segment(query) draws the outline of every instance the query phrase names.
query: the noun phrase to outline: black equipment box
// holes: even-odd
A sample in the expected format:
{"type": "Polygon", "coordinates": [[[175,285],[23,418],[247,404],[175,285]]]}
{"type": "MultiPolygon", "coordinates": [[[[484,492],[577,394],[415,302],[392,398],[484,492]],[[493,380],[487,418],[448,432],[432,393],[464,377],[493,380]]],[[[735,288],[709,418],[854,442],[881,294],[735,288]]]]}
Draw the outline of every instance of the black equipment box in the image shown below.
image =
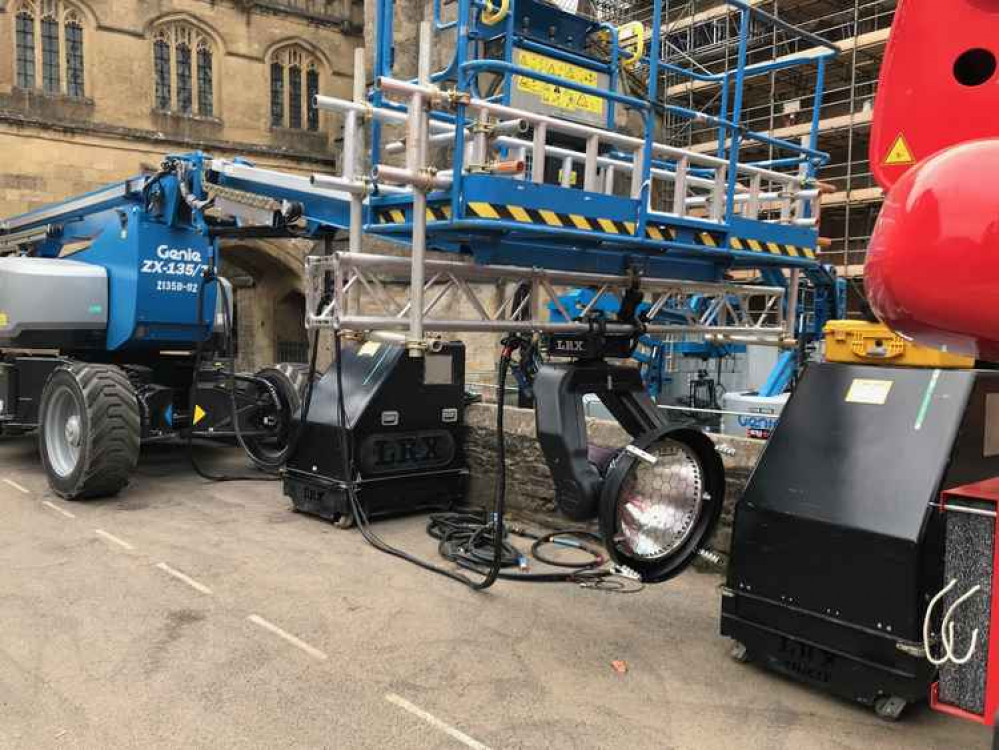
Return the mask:
{"type": "Polygon", "coordinates": [[[721,632],[744,645],[747,658],[852,700],[871,705],[883,697],[910,702],[926,700],[935,670],[923,655],[921,627],[928,600],[941,588],[943,525],[934,509],[942,491],[999,474],[999,372],[878,367],[821,363],[808,368],[787,406],[736,508],[730,564],[722,604],[721,632]]]}
{"type": "MultiPolygon", "coordinates": [[[[444,343],[437,351],[426,351],[422,357],[411,357],[401,344],[344,342],[342,369],[347,438],[353,458],[358,499],[367,516],[372,517],[450,506],[465,498],[468,473],[462,443],[464,396],[464,345],[457,342],[444,343]]],[[[350,516],[350,502],[346,495],[336,367],[334,363],[315,384],[300,438],[285,468],[284,493],[290,497],[296,510],[335,521],[350,516]]],[[[300,429],[297,420],[292,430],[300,429]]]]}

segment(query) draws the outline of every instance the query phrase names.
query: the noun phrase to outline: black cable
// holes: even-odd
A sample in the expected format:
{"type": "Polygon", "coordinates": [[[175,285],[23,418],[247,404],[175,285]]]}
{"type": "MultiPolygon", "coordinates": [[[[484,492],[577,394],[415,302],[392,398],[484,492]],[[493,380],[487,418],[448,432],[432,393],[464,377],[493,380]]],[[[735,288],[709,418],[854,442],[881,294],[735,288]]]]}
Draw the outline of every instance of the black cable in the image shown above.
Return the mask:
{"type": "MultiPolygon", "coordinates": [[[[216,278],[216,283],[222,302],[224,339],[226,343],[226,358],[228,366],[228,378],[231,418],[234,432],[237,442],[247,456],[263,471],[275,471],[280,466],[274,466],[257,456],[245,441],[240,425],[238,405],[236,395],[235,349],[234,344],[235,335],[231,323],[228,292],[224,284],[216,278]]],[[[274,400],[278,413],[281,413],[281,404],[272,388],[270,394],[274,400]]]]}
{"type": "MultiPolygon", "coordinates": [[[[599,542],[599,535],[585,530],[564,530],[538,535],[519,528],[511,528],[510,533],[534,540],[530,554],[538,561],[553,567],[572,569],[568,571],[537,573],[501,571],[499,577],[505,580],[516,580],[528,582],[580,582],[609,576],[610,572],[598,570],[607,560],[601,550],[582,543],[563,539],[572,536],[599,542]],[[588,560],[568,562],[548,557],[538,550],[549,544],[575,548],[590,555],[588,560]]],[[[492,527],[488,524],[485,511],[474,510],[431,514],[427,526],[428,534],[439,541],[438,550],[442,557],[464,568],[478,572],[489,562],[495,540],[492,535],[492,527]]],[[[522,570],[528,567],[528,558],[505,537],[501,542],[503,550],[503,568],[518,568],[522,570]]]]}
{"type": "Polygon", "coordinates": [[[500,383],[496,429],[498,445],[497,449],[498,473],[492,521],[483,525],[483,535],[488,534],[493,544],[493,556],[488,568],[484,570],[477,566],[470,569],[484,576],[481,580],[476,581],[459,572],[440,567],[388,544],[371,530],[369,520],[357,496],[354,478],[353,458],[348,433],[348,425],[343,384],[342,361],[342,346],[339,332],[335,332],[334,337],[339,429],[344,488],[359,530],[366,541],[381,552],[400,558],[431,572],[460,582],[474,590],[483,590],[493,585],[500,577],[506,550],[502,542],[505,534],[503,523],[505,507],[505,445],[503,420],[504,386],[512,351],[509,346],[505,346],[500,359],[498,378],[500,383]]]}
{"type": "MultiPolygon", "coordinates": [[[[279,481],[282,477],[265,475],[221,475],[211,474],[200,466],[196,459],[193,444],[193,436],[194,430],[193,417],[196,401],[196,384],[200,372],[204,346],[203,340],[196,344],[192,384],[189,391],[188,412],[191,417],[191,422],[186,431],[186,445],[189,462],[196,473],[205,480],[215,482],[254,481],[279,481]]],[[[235,400],[235,374],[233,334],[229,313],[228,298],[224,286],[213,271],[209,276],[202,275],[198,291],[197,309],[200,323],[202,314],[205,284],[212,282],[216,283],[221,293],[223,302],[223,333],[229,364],[231,407],[231,415],[238,442],[249,453],[242,441],[238,426],[238,412],[235,400]]]]}
{"type": "MultiPolygon", "coordinates": [[[[438,540],[438,550],[442,557],[463,567],[472,569],[490,564],[493,559],[496,541],[485,510],[469,510],[467,511],[436,513],[430,515],[427,526],[427,531],[430,536],[438,540]]],[[[504,539],[499,540],[502,547],[502,568],[523,566],[526,560],[517,548],[504,539]]]]}
{"type": "Polygon", "coordinates": [[[507,371],[514,351],[534,351],[530,339],[513,334],[503,340],[503,353],[500,359],[497,386],[497,459],[496,505],[491,521],[483,510],[432,514],[427,525],[427,533],[438,541],[438,550],[441,556],[463,568],[486,576],[487,565],[489,574],[502,579],[538,582],[556,582],[579,581],[589,577],[603,577],[608,572],[596,570],[606,561],[601,552],[576,542],[571,545],[591,554],[591,559],[580,563],[562,563],[538,554],[538,550],[547,544],[559,544],[560,537],[574,536],[600,540],[596,535],[585,531],[559,531],[539,537],[519,529],[515,533],[535,539],[531,552],[537,560],[556,567],[570,568],[571,572],[543,573],[510,573],[503,569],[515,567],[523,569],[527,567],[527,558],[508,540],[502,517],[505,501],[506,464],[504,420],[507,371]]]}
{"type": "MultiPolygon", "coordinates": [[[[228,365],[227,377],[229,394],[230,414],[236,441],[246,454],[261,470],[261,474],[211,474],[198,463],[194,451],[194,428],[193,419],[187,430],[187,452],[188,460],[197,475],[210,482],[276,482],[281,480],[281,476],[272,476],[267,473],[276,471],[281,467],[258,457],[246,443],[239,426],[239,410],[236,400],[236,355],[234,343],[235,335],[229,310],[229,294],[216,272],[201,276],[201,282],[198,286],[198,316],[200,325],[204,298],[205,284],[215,282],[222,300],[222,333],[228,365]]],[[[194,351],[194,377],[188,396],[188,414],[194,415],[197,377],[201,371],[201,363],[204,352],[204,342],[199,341],[194,351]]],[[[303,405],[303,422],[312,398],[312,382],[315,371],[318,348],[318,330],[314,336],[309,373],[309,387],[307,393],[307,401],[303,405]]],[[[268,389],[279,414],[283,408],[274,388],[268,384],[268,389]]],[[[301,436],[302,426],[300,422],[296,435],[301,436]]]]}
{"type": "MultiPolygon", "coordinates": [[[[230,405],[234,431],[239,445],[254,464],[264,472],[278,472],[284,464],[284,460],[272,461],[256,453],[242,435],[238,417],[238,407],[236,399],[236,380],[240,378],[235,371],[235,355],[234,344],[235,334],[231,325],[228,293],[224,285],[215,280],[222,297],[224,326],[226,333],[230,405]]],[[[316,369],[318,346],[318,328],[314,334],[308,374],[308,387],[298,427],[293,436],[289,434],[289,454],[294,451],[304,430],[304,424],[311,404],[313,379],[316,369]]],[[[263,379],[264,384],[273,400],[278,414],[282,412],[283,408],[274,386],[263,379]]]]}
{"type": "Polygon", "coordinates": [[[319,337],[320,329],[316,328],[313,333],[312,348],[307,376],[307,384],[305,396],[302,402],[300,415],[297,429],[294,435],[289,438],[289,456],[294,454],[304,432],[312,401],[317,369],[317,358],[319,347],[319,337]]]}
{"type": "Polygon", "coordinates": [[[508,532],[504,524],[506,488],[506,460],[504,424],[505,384],[512,354],[518,343],[514,336],[504,341],[504,349],[499,361],[498,376],[496,435],[497,443],[497,476],[493,511],[475,510],[430,514],[427,532],[439,541],[438,550],[443,557],[464,569],[482,575],[482,580],[473,580],[459,572],[440,567],[388,544],[370,529],[370,521],[357,495],[352,451],[343,384],[342,347],[339,331],[334,336],[338,419],[343,478],[343,487],[359,530],[366,541],[380,551],[409,562],[431,572],[457,581],[475,590],[484,590],[500,579],[536,583],[577,583],[585,587],[616,593],[634,593],[643,589],[642,583],[631,584],[619,579],[613,571],[599,568],[607,562],[603,552],[582,542],[569,541],[564,537],[574,537],[599,542],[599,535],[585,530],[562,530],[538,536],[518,528],[510,529],[512,533],[534,539],[530,553],[540,562],[569,570],[542,573],[506,572],[505,568],[526,568],[527,559],[508,539],[508,532]],[[541,553],[541,548],[551,544],[572,547],[590,554],[592,559],[582,562],[565,562],[552,559],[541,553]]]}
{"type": "Polygon", "coordinates": [[[533,543],[530,551],[532,556],[539,561],[551,566],[579,569],[587,569],[603,565],[606,560],[602,552],[585,544],[564,539],[564,537],[577,537],[593,541],[600,542],[602,537],[593,532],[577,530],[565,530],[550,533],[536,539],[533,543]],[[540,550],[547,545],[575,548],[590,555],[593,559],[574,562],[557,560],[542,554],[540,550]]]}

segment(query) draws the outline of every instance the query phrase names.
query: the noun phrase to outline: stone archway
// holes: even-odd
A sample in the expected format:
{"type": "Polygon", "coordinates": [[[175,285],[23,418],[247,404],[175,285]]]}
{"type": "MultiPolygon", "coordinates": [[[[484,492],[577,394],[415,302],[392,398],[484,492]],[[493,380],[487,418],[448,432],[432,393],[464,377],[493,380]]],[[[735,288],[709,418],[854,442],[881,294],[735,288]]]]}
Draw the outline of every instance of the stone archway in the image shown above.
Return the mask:
{"type": "Polygon", "coordinates": [[[240,370],[252,372],[281,360],[281,355],[294,354],[297,358],[307,358],[308,346],[304,323],[304,257],[313,251],[313,243],[299,240],[224,242],[221,249],[221,274],[232,282],[234,289],[234,316],[236,332],[237,366],[240,370]]]}
{"type": "Polygon", "coordinates": [[[303,324],[306,307],[304,294],[297,290],[291,290],[276,302],[274,307],[276,362],[285,362],[307,363],[309,358],[309,341],[303,324]]]}

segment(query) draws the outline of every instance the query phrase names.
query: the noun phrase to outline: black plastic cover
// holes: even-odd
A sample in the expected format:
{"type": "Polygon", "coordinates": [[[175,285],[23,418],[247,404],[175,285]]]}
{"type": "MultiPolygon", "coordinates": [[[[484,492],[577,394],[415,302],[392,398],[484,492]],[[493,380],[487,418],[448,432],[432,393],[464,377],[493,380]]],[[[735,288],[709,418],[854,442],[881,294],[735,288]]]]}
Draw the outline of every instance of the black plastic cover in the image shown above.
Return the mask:
{"type": "MultiPolygon", "coordinates": [[[[445,343],[439,352],[425,352],[423,357],[411,357],[401,344],[344,342],[342,367],[347,435],[358,474],[358,497],[370,517],[433,507],[445,507],[464,498],[467,471],[462,439],[464,400],[464,345],[458,342],[445,343]]],[[[334,519],[350,510],[343,489],[344,477],[336,368],[332,365],[315,385],[297,448],[287,461],[285,490],[299,510],[334,519]]]]}
{"type": "Polygon", "coordinates": [[[930,672],[920,658],[907,653],[921,641],[921,623],[928,595],[939,589],[942,574],[941,525],[931,507],[942,490],[999,474],[999,455],[985,455],[986,394],[999,392],[999,372],[938,370],[822,364],[809,367],[788,403],[736,509],[727,587],[732,594],[723,599],[722,633],[743,641],[767,644],[765,657],[773,666],[853,698],[869,701],[888,688],[924,695],[930,672]],[[818,666],[810,666],[802,651],[805,645],[818,653],[818,666]]]}

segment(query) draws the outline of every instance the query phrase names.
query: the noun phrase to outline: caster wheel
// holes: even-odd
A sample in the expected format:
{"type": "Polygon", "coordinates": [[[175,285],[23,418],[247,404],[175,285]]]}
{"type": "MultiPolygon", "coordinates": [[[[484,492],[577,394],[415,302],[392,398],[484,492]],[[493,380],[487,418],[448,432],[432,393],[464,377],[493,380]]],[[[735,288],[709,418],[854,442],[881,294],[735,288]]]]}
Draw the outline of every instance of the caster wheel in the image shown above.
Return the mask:
{"type": "Polygon", "coordinates": [[[343,513],[333,523],[337,528],[344,529],[349,529],[355,527],[355,521],[353,515],[350,513],[343,513]]]}
{"type": "Polygon", "coordinates": [[[881,696],[874,702],[874,710],[876,715],[883,720],[893,722],[899,719],[907,704],[905,700],[897,696],[881,696]]]}
{"type": "Polygon", "coordinates": [[[751,659],[750,655],[745,645],[736,641],[732,646],[729,653],[730,657],[736,662],[742,664],[748,663],[751,659]]]}

